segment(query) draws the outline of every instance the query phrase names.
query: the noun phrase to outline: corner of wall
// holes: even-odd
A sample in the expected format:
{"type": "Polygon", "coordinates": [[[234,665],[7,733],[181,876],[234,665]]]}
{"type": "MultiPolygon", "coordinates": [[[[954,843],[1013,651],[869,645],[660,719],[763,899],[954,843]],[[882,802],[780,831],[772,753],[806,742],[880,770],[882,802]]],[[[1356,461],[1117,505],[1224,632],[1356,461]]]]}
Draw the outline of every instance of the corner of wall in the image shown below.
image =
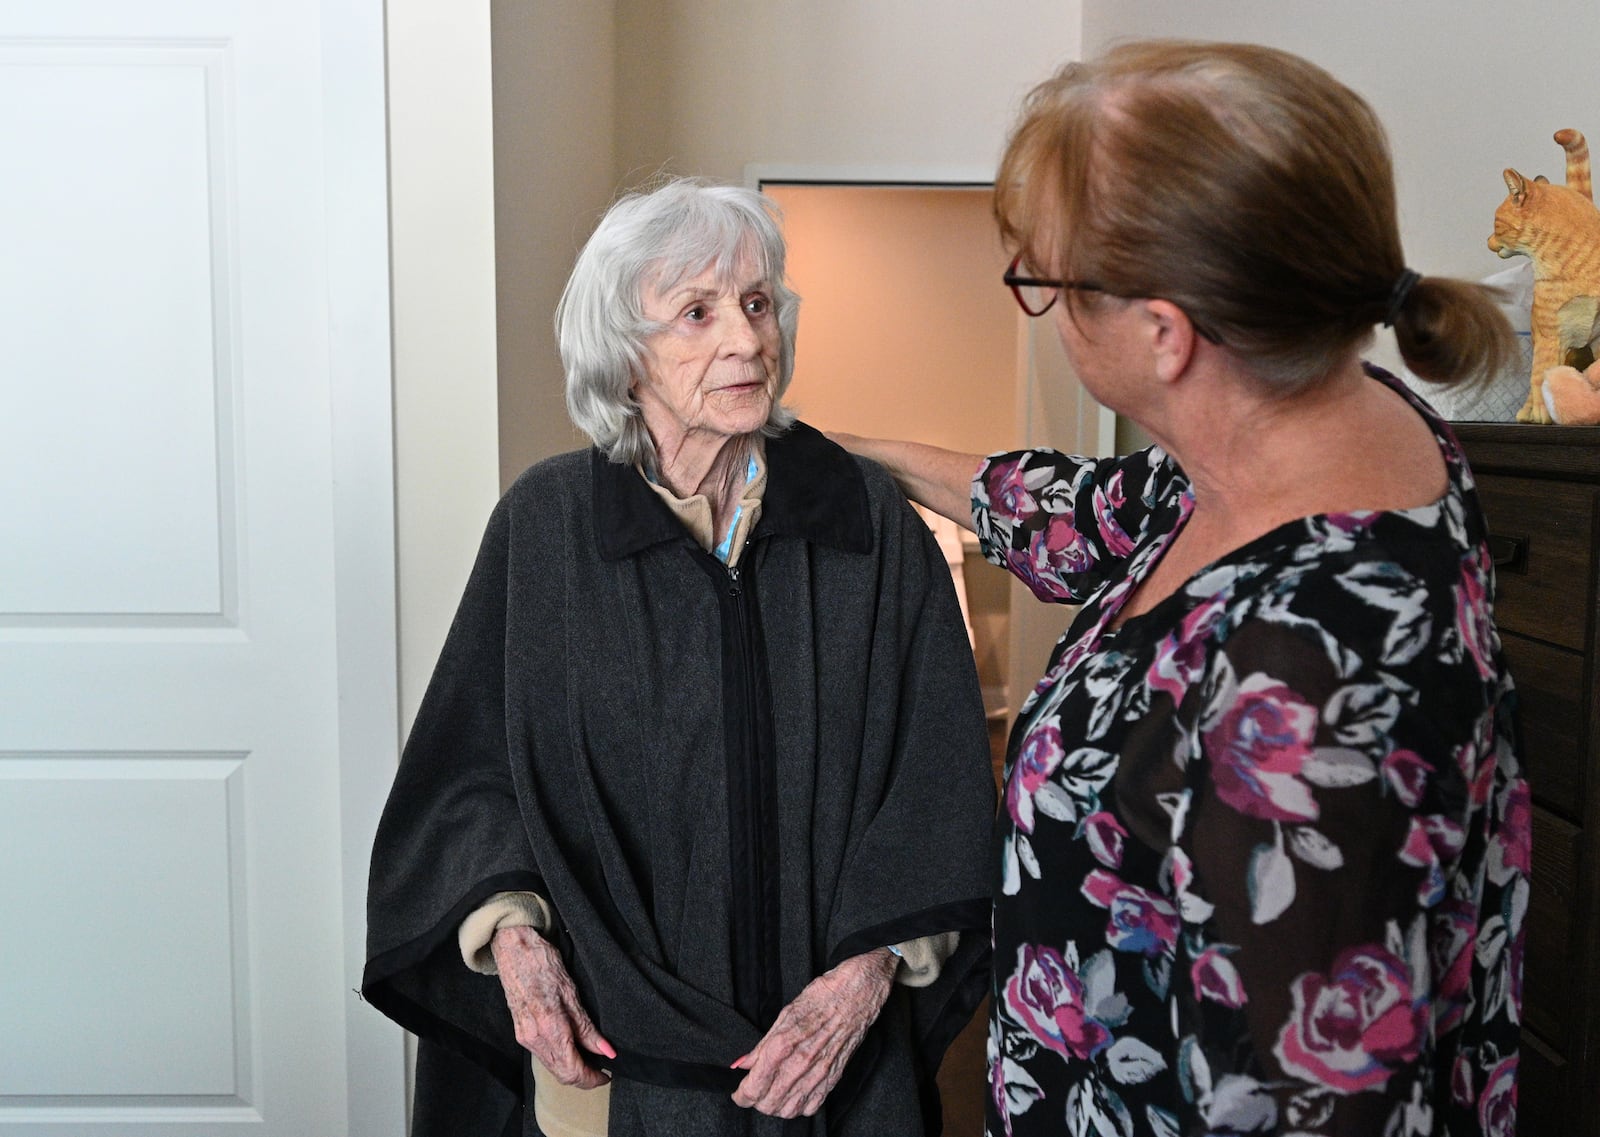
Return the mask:
{"type": "Polygon", "coordinates": [[[410,725],[467,576],[487,514],[497,496],[495,377],[495,280],[489,73],[489,0],[387,0],[387,27],[398,579],[402,726],[410,725]]]}

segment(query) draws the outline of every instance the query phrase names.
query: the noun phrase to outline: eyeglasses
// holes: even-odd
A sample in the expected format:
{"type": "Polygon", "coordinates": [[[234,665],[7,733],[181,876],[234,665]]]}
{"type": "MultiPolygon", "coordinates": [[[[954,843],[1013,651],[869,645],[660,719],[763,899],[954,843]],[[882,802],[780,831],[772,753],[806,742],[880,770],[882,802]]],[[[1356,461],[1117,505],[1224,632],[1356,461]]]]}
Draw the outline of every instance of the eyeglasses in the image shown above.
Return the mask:
{"type": "Polygon", "coordinates": [[[1042,316],[1053,306],[1063,289],[1093,292],[1105,292],[1104,287],[1091,282],[1069,281],[1038,278],[1021,275],[1017,272],[1021,266],[1023,254],[1019,252],[1003,275],[1002,282],[1010,288],[1020,307],[1030,317],[1042,316]]]}
{"type": "MultiPolygon", "coordinates": [[[[1022,310],[1030,317],[1040,317],[1054,305],[1063,290],[1094,292],[1112,296],[1119,295],[1094,282],[1038,278],[1019,274],[1018,270],[1022,265],[1023,254],[1019,252],[1002,276],[1002,282],[1009,287],[1022,310]]],[[[1196,333],[1213,344],[1221,345],[1223,341],[1218,335],[1191,318],[1190,322],[1196,333]]]]}

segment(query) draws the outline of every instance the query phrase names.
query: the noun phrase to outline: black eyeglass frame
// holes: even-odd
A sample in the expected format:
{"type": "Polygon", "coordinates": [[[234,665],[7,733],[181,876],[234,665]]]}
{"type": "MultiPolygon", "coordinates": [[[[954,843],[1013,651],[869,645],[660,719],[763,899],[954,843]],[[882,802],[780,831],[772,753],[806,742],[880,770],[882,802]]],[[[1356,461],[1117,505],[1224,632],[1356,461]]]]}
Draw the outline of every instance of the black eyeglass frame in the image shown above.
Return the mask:
{"type": "MultiPolygon", "coordinates": [[[[1121,296],[1095,282],[1038,278],[1017,273],[1024,255],[1019,252],[1002,275],[1002,281],[1012,292],[1019,306],[1027,316],[1035,318],[1042,316],[1055,304],[1063,290],[1068,290],[1100,293],[1111,296],[1121,296]],[[1022,291],[1023,287],[1049,288],[1054,290],[1047,302],[1036,310],[1028,303],[1022,291]]],[[[1190,321],[1196,333],[1213,344],[1221,345],[1223,341],[1218,335],[1196,322],[1190,317],[1190,321]]]]}
{"type": "Polygon", "coordinates": [[[1002,281],[1012,292],[1018,304],[1027,315],[1035,318],[1043,315],[1054,305],[1062,289],[1105,293],[1106,289],[1094,282],[1057,280],[1020,275],[1017,271],[1023,259],[1020,252],[1003,273],[1002,281]],[[1022,291],[1024,287],[1050,288],[1054,290],[1048,301],[1036,310],[1029,305],[1022,291]]]}

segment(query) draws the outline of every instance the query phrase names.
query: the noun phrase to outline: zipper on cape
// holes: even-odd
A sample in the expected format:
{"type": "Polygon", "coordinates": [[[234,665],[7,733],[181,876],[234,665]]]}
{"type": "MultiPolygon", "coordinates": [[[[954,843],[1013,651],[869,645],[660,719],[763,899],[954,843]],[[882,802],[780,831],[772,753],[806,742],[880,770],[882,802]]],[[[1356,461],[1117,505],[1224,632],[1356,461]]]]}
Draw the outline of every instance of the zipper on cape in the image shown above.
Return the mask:
{"type": "MultiPolygon", "coordinates": [[[[748,575],[740,565],[729,565],[703,550],[698,550],[714,580],[720,577],[725,596],[723,611],[730,618],[731,650],[725,657],[731,673],[725,677],[725,694],[735,702],[729,709],[738,714],[729,759],[730,869],[736,902],[734,910],[736,943],[744,946],[735,956],[737,1003],[766,1030],[782,1008],[777,952],[776,900],[769,845],[770,831],[777,819],[769,814],[762,746],[763,690],[748,575]]],[[[741,556],[749,554],[748,540],[741,556]]]]}

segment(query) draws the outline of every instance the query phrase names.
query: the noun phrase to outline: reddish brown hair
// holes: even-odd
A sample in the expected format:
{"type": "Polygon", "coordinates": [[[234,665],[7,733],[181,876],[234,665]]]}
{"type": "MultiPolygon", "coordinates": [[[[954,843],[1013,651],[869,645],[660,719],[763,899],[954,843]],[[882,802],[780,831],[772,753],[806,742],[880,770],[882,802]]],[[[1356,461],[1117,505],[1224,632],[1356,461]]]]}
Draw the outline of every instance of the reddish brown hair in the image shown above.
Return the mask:
{"type": "MultiPolygon", "coordinates": [[[[1088,62],[1070,63],[1032,91],[1007,146],[997,181],[995,208],[1003,236],[1039,271],[1051,265],[1062,278],[1094,282],[1114,296],[1167,298],[1234,350],[1261,380],[1285,391],[1313,382],[1364,340],[1389,311],[1392,289],[1406,268],[1398,230],[1392,168],[1384,130],[1367,102],[1321,68],[1289,53],[1255,45],[1154,40],[1125,43],[1088,62]]],[[[1396,335],[1407,366],[1429,380],[1447,382],[1498,373],[1514,355],[1514,338],[1489,289],[1467,282],[1423,276],[1395,316],[1396,335]]],[[[1093,294],[1068,293],[1066,303],[1093,304],[1093,294]]]]}

